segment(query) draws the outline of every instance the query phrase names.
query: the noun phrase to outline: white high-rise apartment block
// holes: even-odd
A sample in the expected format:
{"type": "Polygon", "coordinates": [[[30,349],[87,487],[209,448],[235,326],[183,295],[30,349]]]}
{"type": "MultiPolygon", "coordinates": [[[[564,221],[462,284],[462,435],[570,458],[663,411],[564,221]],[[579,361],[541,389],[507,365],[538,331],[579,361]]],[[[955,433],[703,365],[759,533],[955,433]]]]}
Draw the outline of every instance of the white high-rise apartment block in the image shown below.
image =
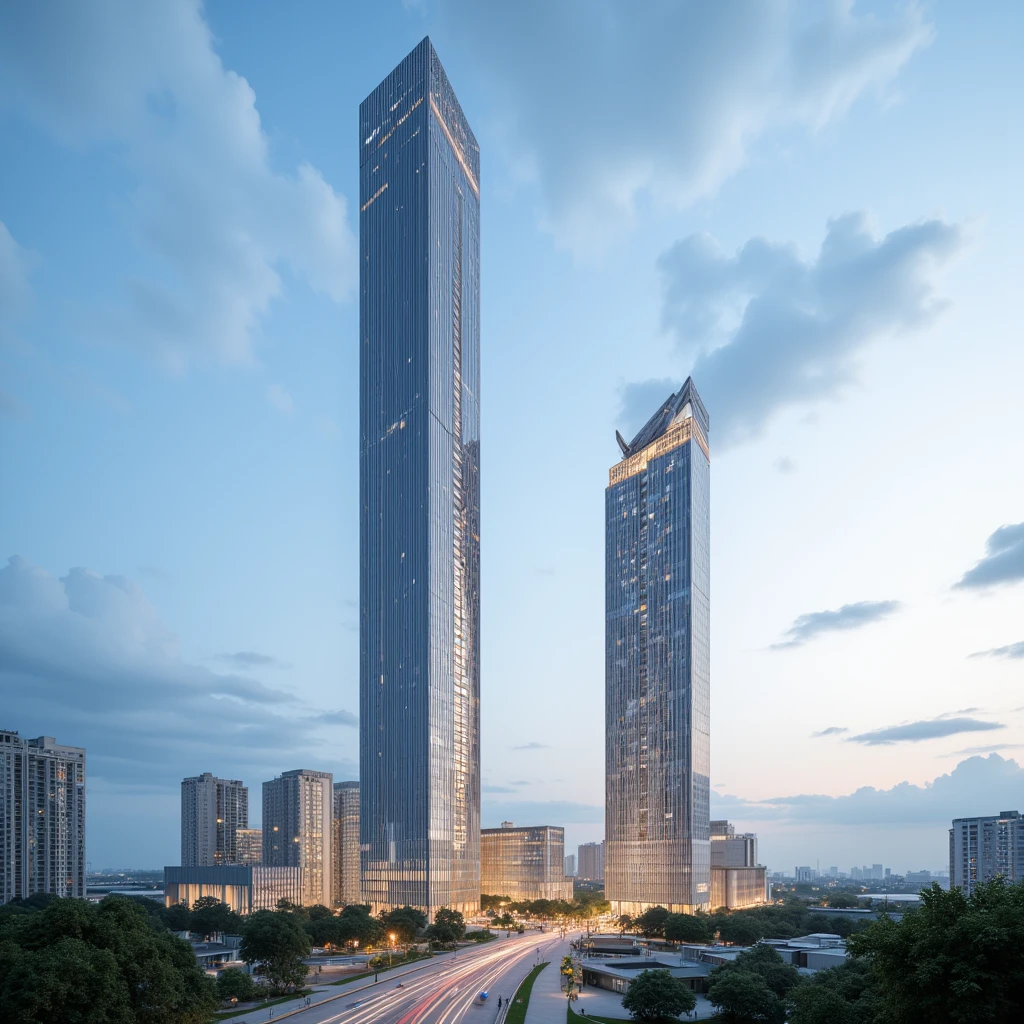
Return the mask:
{"type": "Polygon", "coordinates": [[[333,776],[329,773],[299,769],[284,773],[270,782],[263,782],[263,867],[298,867],[302,869],[303,905],[332,905],[333,861],[333,776]]]}
{"type": "Polygon", "coordinates": [[[57,744],[53,737],[21,738],[17,732],[0,731],[0,904],[40,893],[79,897],[85,897],[85,749],[57,744]]]}
{"type": "Polygon", "coordinates": [[[969,895],[978,884],[1000,876],[1011,882],[1024,882],[1024,819],[1018,811],[1002,811],[997,815],[955,819],[949,832],[949,863],[950,887],[957,886],[969,895]]]}
{"type": "Polygon", "coordinates": [[[576,876],[577,872],[577,854],[567,854],[564,859],[564,873],[567,878],[572,878],[576,876]]]}
{"type": "Polygon", "coordinates": [[[181,786],[181,866],[209,866],[239,863],[236,836],[237,830],[248,828],[248,788],[239,780],[227,780],[214,777],[210,772],[202,775],[183,779],[181,786]]]}

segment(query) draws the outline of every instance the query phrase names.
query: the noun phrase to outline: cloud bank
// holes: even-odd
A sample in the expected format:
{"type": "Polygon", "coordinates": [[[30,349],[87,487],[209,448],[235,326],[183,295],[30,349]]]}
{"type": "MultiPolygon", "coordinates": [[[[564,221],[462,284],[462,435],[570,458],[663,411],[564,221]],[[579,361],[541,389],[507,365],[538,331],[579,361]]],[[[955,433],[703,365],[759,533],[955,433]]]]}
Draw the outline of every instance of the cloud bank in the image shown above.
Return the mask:
{"type": "Polygon", "coordinates": [[[958,764],[954,770],[920,786],[904,782],[884,790],[864,786],[851,794],[836,797],[806,794],[753,801],[712,792],[712,817],[729,817],[736,821],[783,821],[814,824],[911,826],[926,825],[939,829],[947,829],[952,818],[995,813],[1001,808],[1017,808],[1024,785],[1024,770],[1014,761],[992,754],[988,758],[972,757],[958,764]]]}
{"type": "Polygon", "coordinates": [[[481,4],[468,0],[441,0],[436,9],[446,32],[478,57],[477,72],[493,85],[498,112],[495,128],[521,178],[537,182],[543,198],[543,222],[560,243],[584,254],[630,224],[642,202],[677,209],[712,193],[745,163],[754,144],[769,133],[795,129],[815,132],[843,115],[860,95],[882,92],[915,51],[929,43],[934,33],[915,3],[881,15],[863,13],[847,0],[794,4],[666,2],[645,5],[643,18],[624,1],[530,0],[515,4],[481,4]]]}
{"type": "Polygon", "coordinates": [[[972,569],[968,570],[954,586],[961,589],[972,589],[985,588],[1000,584],[1014,583],[1024,580],[1024,522],[1012,525],[1005,525],[996,530],[986,541],[986,554],[972,569]]]}
{"type": "Polygon", "coordinates": [[[900,602],[893,600],[869,602],[865,601],[844,605],[838,609],[804,614],[797,618],[787,632],[784,639],[772,645],[772,649],[785,649],[803,645],[816,637],[826,633],[857,629],[890,616],[901,607],[900,602]]]}
{"type": "Polygon", "coordinates": [[[850,731],[845,727],[840,727],[832,726],[811,734],[811,738],[818,738],[842,734],[850,731]]]}
{"type": "MultiPolygon", "coordinates": [[[[678,352],[713,415],[711,427],[716,446],[730,446],[758,436],[778,411],[836,397],[856,376],[856,358],[871,342],[929,323],[943,306],[934,296],[933,275],[962,245],[960,228],[937,220],[905,225],[878,239],[863,213],[850,213],[829,222],[818,257],[805,261],[793,245],[752,238],[732,256],[725,254],[713,238],[700,232],[681,240],[659,258],[664,287],[662,324],[675,338],[678,352]]],[[[645,421],[651,409],[679,386],[676,380],[657,380],[630,384],[623,390],[623,412],[628,424],[645,421]]]]}
{"type": "Polygon", "coordinates": [[[345,710],[326,714],[305,706],[292,690],[268,685],[240,672],[215,672],[182,659],[178,638],[168,630],[138,584],[124,576],[103,576],[79,567],[60,578],[16,555],[0,572],[0,705],[4,713],[3,726],[34,736],[42,732],[88,749],[89,776],[123,788],[143,783],[155,789],[174,790],[182,777],[206,770],[246,779],[253,785],[291,767],[304,766],[352,774],[355,762],[339,752],[345,749],[334,726],[353,726],[355,717],[345,710]]]}
{"type": "Polygon", "coordinates": [[[918,742],[967,732],[988,731],[1002,729],[1005,725],[967,717],[941,717],[933,719],[917,721],[871,731],[850,737],[848,741],[869,745],[887,745],[900,742],[918,742]]]}
{"type": "Polygon", "coordinates": [[[283,263],[315,289],[339,301],[351,293],[356,275],[356,248],[345,202],[312,166],[303,163],[289,175],[274,172],[252,89],[245,79],[222,65],[198,0],[150,4],[124,4],[106,0],[84,5],[67,0],[46,5],[6,4],[0,7],[0,107],[39,125],[61,144],[122,161],[135,182],[126,211],[138,247],[131,262],[140,269],[116,283],[117,296],[97,318],[104,336],[148,348],[168,367],[179,370],[196,357],[230,363],[251,363],[257,326],[283,288],[278,269],[283,263]]]}

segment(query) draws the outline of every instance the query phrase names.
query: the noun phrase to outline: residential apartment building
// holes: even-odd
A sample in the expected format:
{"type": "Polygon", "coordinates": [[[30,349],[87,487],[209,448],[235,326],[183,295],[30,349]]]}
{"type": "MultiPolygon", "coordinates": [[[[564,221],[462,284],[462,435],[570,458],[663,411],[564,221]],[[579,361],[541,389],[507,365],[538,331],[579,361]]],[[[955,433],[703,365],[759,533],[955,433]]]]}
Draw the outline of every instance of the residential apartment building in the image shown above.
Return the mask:
{"type": "Polygon", "coordinates": [[[565,877],[564,828],[551,826],[516,826],[511,822],[503,822],[500,828],[481,829],[481,886],[484,893],[509,897],[513,900],[560,899],[571,900],[573,896],[573,880],[565,877]]]}
{"type": "Polygon", "coordinates": [[[331,906],[333,898],[333,779],[330,773],[298,769],[283,773],[272,781],[263,783],[263,867],[296,867],[302,869],[302,904],[331,906]]]}
{"type": "Polygon", "coordinates": [[[576,876],[577,872],[577,854],[569,854],[565,856],[564,863],[564,872],[567,877],[572,878],[576,876]]]}
{"type": "Polygon", "coordinates": [[[23,738],[15,731],[0,731],[0,904],[46,892],[59,896],[84,897],[86,864],[85,841],[85,787],[86,749],[58,744],[54,737],[23,738]]]}
{"type": "Polygon", "coordinates": [[[955,819],[949,832],[949,884],[960,888],[970,895],[976,885],[1000,876],[1011,882],[1024,881],[1024,819],[1018,811],[1007,810],[991,816],[955,819]]]}
{"type": "Polygon", "coordinates": [[[342,781],[334,784],[333,828],[334,872],[333,894],[335,905],[361,904],[359,827],[360,819],[360,790],[358,781],[342,781]]]}
{"type": "Polygon", "coordinates": [[[219,779],[208,772],[197,776],[183,779],[181,785],[181,863],[185,866],[208,866],[238,863],[236,832],[248,827],[248,788],[239,780],[219,779]]]}

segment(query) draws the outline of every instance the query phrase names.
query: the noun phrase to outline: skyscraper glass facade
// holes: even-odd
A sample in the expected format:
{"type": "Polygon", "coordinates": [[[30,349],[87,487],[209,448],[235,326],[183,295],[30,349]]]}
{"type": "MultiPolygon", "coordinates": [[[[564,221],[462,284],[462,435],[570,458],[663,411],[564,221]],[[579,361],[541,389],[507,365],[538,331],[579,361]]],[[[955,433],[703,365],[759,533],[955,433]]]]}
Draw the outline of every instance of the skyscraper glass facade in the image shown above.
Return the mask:
{"type": "Polygon", "coordinates": [[[683,913],[710,907],[709,727],[710,723],[709,622],[710,467],[708,445],[708,415],[690,378],[629,442],[617,435],[624,458],[610,470],[606,506],[606,895],[618,913],[631,913],[655,904],[683,913]]]}
{"type": "Polygon", "coordinates": [[[480,334],[479,311],[479,148],[432,46],[425,38],[360,105],[360,544],[360,832],[363,896],[377,908],[410,904],[430,914],[443,905],[475,911],[480,896],[479,629],[479,430],[480,334]]]}

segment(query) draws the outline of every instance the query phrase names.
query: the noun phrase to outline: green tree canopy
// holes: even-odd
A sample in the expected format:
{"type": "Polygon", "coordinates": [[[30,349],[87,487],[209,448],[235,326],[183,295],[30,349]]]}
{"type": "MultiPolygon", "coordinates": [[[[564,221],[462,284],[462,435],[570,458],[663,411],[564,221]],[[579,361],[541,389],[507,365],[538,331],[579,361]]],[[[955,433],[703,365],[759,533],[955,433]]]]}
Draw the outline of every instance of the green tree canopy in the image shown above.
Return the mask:
{"type": "Polygon", "coordinates": [[[713,936],[709,920],[705,915],[693,915],[681,913],[674,913],[668,915],[664,923],[663,930],[664,936],[667,940],[675,942],[699,943],[711,941],[713,936]]]}
{"type": "Polygon", "coordinates": [[[852,893],[843,891],[839,891],[829,895],[826,899],[826,905],[832,908],[842,909],[849,908],[857,908],[859,905],[859,899],[852,893]]]}
{"type": "Polygon", "coordinates": [[[217,1002],[213,983],[199,967],[190,946],[155,923],[133,900],[111,895],[95,906],[77,898],[53,899],[41,910],[0,914],[0,1006],[17,1014],[10,1019],[33,1024],[205,1024],[217,1002]]]}
{"type": "Polygon", "coordinates": [[[382,914],[380,920],[385,932],[389,936],[394,933],[397,942],[410,943],[414,941],[427,924],[426,914],[410,906],[404,906],[382,914]]]}
{"type": "Polygon", "coordinates": [[[356,943],[363,948],[385,942],[385,929],[381,922],[372,916],[369,905],[350,904],[343,908],[338,918],[338,944],[349,944],[356,943]]]}
{"type": "Polygon", "coordinates": [[[666,908],[658,906],[646,911],[634,920],[634,927],[643,935],[647,937],[663,937],[665,924],[670,915],[666,908]]]}
{"type": "Polygon", "coordinates": [[[253,913],[246,919],[242,934],[240,954],[243,961],[255,966],[256,973],[266,978],[276,991],[287,991],[301,986],[308,973],[308,967],[301,960],[311,952],[311,942],[300,918],[287,912],[263,910],[253,913]]]}
{"type": "Polygon", "coordinates": [[[696,1004],[695,996],[686,983],[672,976],[668,970],[644,970],[639,973],[631,983],[628,991],[622,1001],[622,1005],[634,1019],[652,1022],[676,1019],[680,1013],[692,1010],[696,1004]]]}
{"type": "Polygon", "coordinates": [[[239,934],[242,927],[242,918],[227,905],[213,897],[198,898],[192,906],[187,927],[192,931],[208,939],[215,933],[239,934]]]}
{"type": "Polygon", "coordinates": [[[236,999],[240,1001],[247,1001],[255,998],[257,993],[256,986],[251,975],[238,968],[231,967],[223,970],[218,977],[216,983],[218,997],[224,1000],[236,999]]]}
{"type": "Polygon", "coordinates": [[[458,911],[443,906],[436,912],[434,922],[427,930],[427,935],[432,941],[446,945],[451,945],[456,943],[464,937],[466,929],[463,915],[458,911]]]}
{"type": "Polygon", "coordinates": [[[786,1006],[758,974],[748,971],[731,971],[719,974],[717,969],[712,974],[708,990],[708,1000],[718,1009],[721,1020],[730,1024],[783,1024],[786,1019],[786,1006]]]}
{"type": "Polygon", "coordinates": [[[899,923],[885,915],[870,927],[851,936],[850,947],[853,956],[870,962],[876,984],[879,1018],[890,1024],[975,1024],[991,1024],[1019,1019],[1024,1002],[1024,883],[1010,885],[999,879],[977,887],[969,897],[956,887],[946,892],[937,885],[921,892],[922,907],[905,912],[899,923]]]}

